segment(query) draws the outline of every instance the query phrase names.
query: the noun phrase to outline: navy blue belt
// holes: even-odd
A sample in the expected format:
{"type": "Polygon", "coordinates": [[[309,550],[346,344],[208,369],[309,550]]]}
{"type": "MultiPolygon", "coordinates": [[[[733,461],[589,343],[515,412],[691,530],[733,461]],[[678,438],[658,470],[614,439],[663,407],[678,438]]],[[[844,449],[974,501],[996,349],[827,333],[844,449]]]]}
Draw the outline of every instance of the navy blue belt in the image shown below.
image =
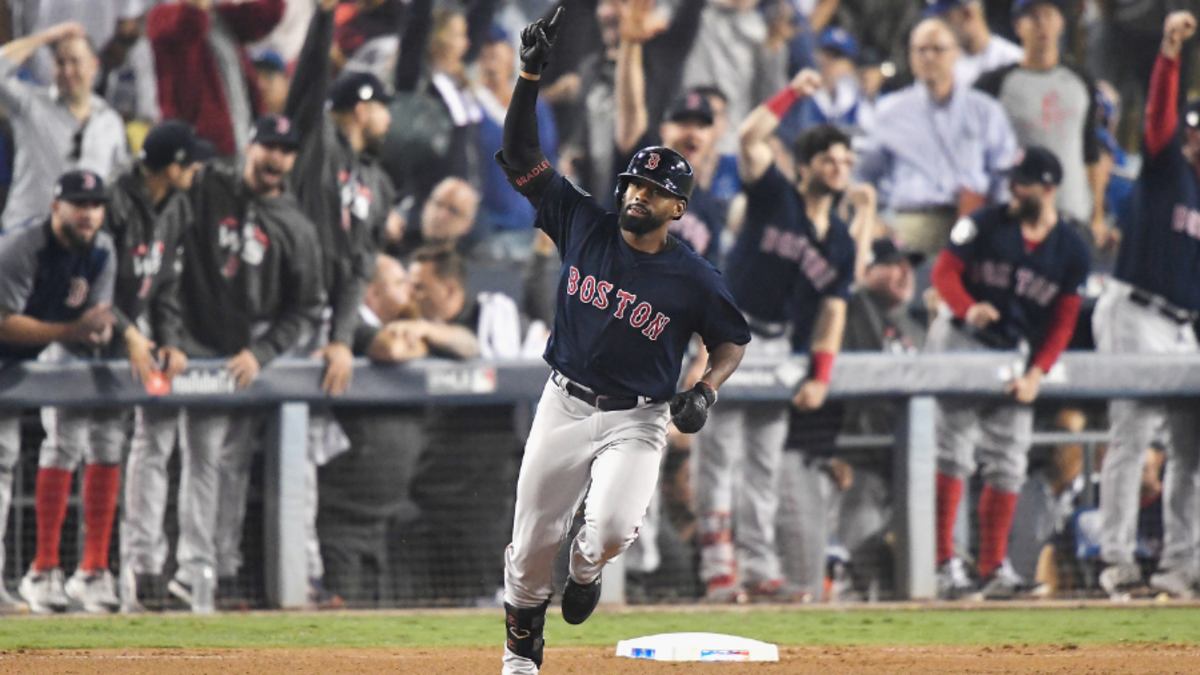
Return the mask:
{"type": "Polygon", "coordinates": [[[1195,311],[1185,309],[1177,306],[1160,296],[1134,286],[1131,290],[1129,295],[1130,301],[1137,305],[1150,309],[1162,316],[1180,325],[1192,323],[1197,320],[1199,313],[1195,311]]]}

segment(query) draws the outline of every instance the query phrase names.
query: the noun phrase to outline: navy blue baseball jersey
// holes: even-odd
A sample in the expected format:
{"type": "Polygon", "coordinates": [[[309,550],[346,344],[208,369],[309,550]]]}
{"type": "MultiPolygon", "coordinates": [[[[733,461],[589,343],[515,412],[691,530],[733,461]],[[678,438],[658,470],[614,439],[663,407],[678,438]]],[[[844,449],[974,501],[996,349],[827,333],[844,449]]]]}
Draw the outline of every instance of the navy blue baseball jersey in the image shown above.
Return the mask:
{"type": "Polygon", "coordinates": [[[670,222],[668,231],[715,267],[720,264],[720,240],[725,224],[728,205],[718,200],[701,186],[696,186],[688,202],[687,211],[681,219],[670,222]]]}
{"type": "Polygon", "coordinates": [[[772,166],[757,182],[746,186],[747,202],[744,224],[726,262],[725,274],[732,293],[739,306],[753,318],[767,322],[793,321],[793,347],[799,351],[807,350],[821,298],[833,296],[849,300],[854,268],[855,246],[846,226],[834,213],[830,213],[830,226],[824,240],[819,240],[814,226],[807,214],[804,199],[782,173],[772,166]]]}
{"type": "Polygon", "coordinates": [[[554,324],[544,357],[553,368],[596,393],[616,397],[642,396],[661,401],[673,396],[691,335],[698,333],[710,350],[724,343],[746,344],[750,338],[747,324],[716,269],[690,249],[677,243],[654,255],[630,247],[622,235],[616,213],[607,212],[597,201],[562,176],[554,176],[542,194],[535,225],[552,238],[562,258],[554,324]]]}
{"type": "Polygon", "coordinates": [[[1178,140],[1173,140],[1154,157],[1148,153],[1134,192],[1131,218],[1124,224],[1115,277],[1142,289],[1161,296],[1177,306],[1191,310],[1200,310],[1200,184],[1195,171],[1184,156],[1178,140]]]}
{"type": "MultiPolygon", "coordinates": [[[[43,222],[5,233],[0,239],[0,309],[7,314],[20,314],[49,323],[65,323],[75,321],[88,309],[96,304],[112,302],[115,278],[114,247],[111,237],[104,231],[97,232],[90,251],[78,251],[64,247],[54,235],[49,218],[43,222]]],[[[45,346],[31,346],[0,343],[0,360],[35,359],[45,346]]]]}
{"type": "Polygon", "coordinates": [[[1019,221],[1009,213],[1007,205],[996,205],[983,208],[958,221],[952,229],[948,249],[965,264],[962,280],[964,287],[976,302],[989,302],[1002,316],[992,329],[1009,338],[1023,337],[1038,349],[1054,311],[1054,305],[1060,296],[1078,293],[1089,272],[1090,256],[1087,246],[1073,226],[1062,219],[1032,251],[1028,251],[1019,221]]]}

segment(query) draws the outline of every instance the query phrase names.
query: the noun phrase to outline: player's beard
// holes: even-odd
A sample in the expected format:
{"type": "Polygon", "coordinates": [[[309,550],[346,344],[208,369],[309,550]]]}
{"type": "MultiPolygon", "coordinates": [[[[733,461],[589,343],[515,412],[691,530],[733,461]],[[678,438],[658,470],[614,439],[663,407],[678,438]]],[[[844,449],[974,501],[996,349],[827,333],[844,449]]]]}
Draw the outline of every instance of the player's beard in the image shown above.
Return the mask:
{"type": "Polygon", "coordinates": [[[78,253],[86,253],[92,250],[92,240],[87,238],[78,231],[75,226],[67,224],[62,229],[62,234],[67,241],[70,249],[78,253]]]}
{"type": "Polygon", "coordinates": [[[1043,206],[1041,200],[1034,197],[1018,197],[1016,205],[1010,208],[1011,215],[1019,221],[1032,223],[1038,221],[1042,214],[1043,206]]]}
{"type": "Polygon", "coordinates": [[[802,182],[798,185],[801,192],[807,191],[810,197],[818,199],[828,196],[833,196],[836,203],[844,192],[843,190],[836,190],[831,187],[824,181],[815,175],[813,175],[808,179],[807,186],[802,182]]]}
{"type": "Polygon", "coordinates": [[[647,234],[659,228],[666,222],[666,218],[659,218],[650,213],[648,207],[646,215],[640,218],[629,215],[625,207],[623,207],[619,216],[619,226],[623,230],[639,236],[647,234]]]}

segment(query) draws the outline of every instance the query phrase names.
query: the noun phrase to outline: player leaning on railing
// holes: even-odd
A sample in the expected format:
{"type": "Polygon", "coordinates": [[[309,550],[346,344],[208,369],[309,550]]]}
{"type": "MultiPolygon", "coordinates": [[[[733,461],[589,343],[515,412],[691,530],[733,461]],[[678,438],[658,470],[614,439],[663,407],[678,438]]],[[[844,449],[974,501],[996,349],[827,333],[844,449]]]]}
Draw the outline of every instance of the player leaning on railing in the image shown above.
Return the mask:
{"type": "Polygon", "coordinates": [[[694,181],[692,167],[677,152],[654,146],[639,151],[617,181],[618,213],[606,212],[597,201],[554,172],[539,149],[535,108],[540,74],[563,16],[561,7],[548,23],[541,19],[522,31],[521,72],[506,119],[502,149],[496,158],[517,190],[538,209],[535,225],[551,237],[563,258],[554,324],[544,357],[553,369],[533,422],[518,481],[512,541],[507,549],[505,578],[506,640],[503,672],[512,675],[536,673],[542,661],[545,614],[552,591],[552,565],[577,508],[586,495],[585,523],[571,545],[570,573],[562,599],[563,618],[574,625],[585,621],[599,601],[601,569],[633,542],[655,488],[669,419],[683,432],[693,433],[702,427],[720,386],[738,366],[749,338],[747,325],[715,268],[667,233],[669,223],[685,214],[694,181]],[[682,359],[692,335],[698,332],[710,352],[709,367],[694,388],[676,394],[682,359]]]}

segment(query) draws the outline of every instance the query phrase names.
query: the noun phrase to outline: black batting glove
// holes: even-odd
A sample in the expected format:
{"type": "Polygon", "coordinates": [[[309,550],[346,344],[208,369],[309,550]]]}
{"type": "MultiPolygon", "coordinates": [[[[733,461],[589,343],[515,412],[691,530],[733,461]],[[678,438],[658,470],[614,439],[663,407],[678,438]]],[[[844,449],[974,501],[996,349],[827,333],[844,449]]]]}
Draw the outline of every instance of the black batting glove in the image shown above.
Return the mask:
{"type": "Polygon", "coordinates": [[[547,24],[544,19],[539,19],[526,27],[521,34],[520,58],[522,65],[522,71],[531,75],[539,75],[547,62],[547,58],[556,38],[560,19],[564,9],[560,6],[547,24]]]}
{"type": "Polygon", "coordinates": [[[693,434],[701,430],[706,421],[709,409],[717,399],[716,391],[706,382],[700,381],[687,391],[677,393],[670,401],[670,410],[675,427],[681,432],[687,434],[693,434]]]}

